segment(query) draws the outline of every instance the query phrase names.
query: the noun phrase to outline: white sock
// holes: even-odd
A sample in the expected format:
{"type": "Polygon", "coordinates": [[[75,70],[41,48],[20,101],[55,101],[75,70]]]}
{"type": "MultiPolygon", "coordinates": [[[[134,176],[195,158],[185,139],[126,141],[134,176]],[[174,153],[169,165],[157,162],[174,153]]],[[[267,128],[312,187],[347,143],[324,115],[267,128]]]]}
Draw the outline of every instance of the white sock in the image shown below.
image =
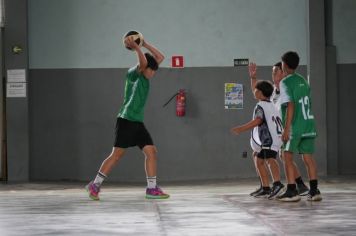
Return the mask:
{"type": "Polygon", "coordinates": [[[101,186],[101,185],[107,176],[100,172],[98,172],[97,176],[95,177],[97,178],[95,178],[93,183],[97,185],[97,186],[101,186]]]}
{"type": "Polygon", "coordinates": [[[147,176],[147,188],[155,188],[156,186],[156,176],[152,176],[152,177],[147,176]]]}

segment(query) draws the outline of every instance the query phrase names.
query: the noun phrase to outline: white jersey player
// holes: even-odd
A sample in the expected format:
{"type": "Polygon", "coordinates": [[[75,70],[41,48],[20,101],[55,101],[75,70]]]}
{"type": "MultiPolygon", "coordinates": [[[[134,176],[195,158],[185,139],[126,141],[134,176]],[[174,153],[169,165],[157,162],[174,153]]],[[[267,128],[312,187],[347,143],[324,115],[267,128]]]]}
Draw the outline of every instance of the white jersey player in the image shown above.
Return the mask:
{"type": "Polygon", "coordinates": [[[260,158],[267,158],[266,152],[261,153],[263,149],[267,150],[271,150],[277,153],[281,147],[282,143],[281,137],[282,131],[282,124],[279,112],[273,102],[269,101],[259,101],[255,107],[254,112],[253,119],[258,118],[262,120],[262,123],[253,129],[251,135],[251,146],[254,151],[259,153],[258,155],[265,155],[260,158]]]}
{"type": "Polygon", "coordinates": [[[270,199],[274,198],[283,187],[283,185],[280,181],[279,170],[278,164],[275,159],[282,144],[281,138],[280,137],[282,133],[282,126],[279,113],[274,104],[269,100],[273,92],[274,88],[272,84],[268,81],[254,81],[252,88],[253,89],[253,93],[258,102],[255,107],[252,120],[246,124],[233,128],[232,131],[236,134],[252,129],[250,142],[251,146],[254,151],[254,161],[258,174],[260,178],[261,186],[257,192],[251,193],[251,196],[258,197],[267,197],[270,199]],[[268,172],[266,167],[266,163],[270,163],[270,160],[274,160],[277,165],[277,175],[273,175],[273,182],[274,180],[272,191],[269,186],[269,181],[268,172]]]}

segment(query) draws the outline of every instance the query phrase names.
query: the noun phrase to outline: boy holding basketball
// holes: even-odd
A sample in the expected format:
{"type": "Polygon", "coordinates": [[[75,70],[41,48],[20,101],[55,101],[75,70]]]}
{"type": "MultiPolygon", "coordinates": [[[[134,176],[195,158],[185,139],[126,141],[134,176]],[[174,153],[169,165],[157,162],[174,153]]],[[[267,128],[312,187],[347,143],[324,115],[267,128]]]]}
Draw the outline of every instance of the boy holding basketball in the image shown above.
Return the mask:
{"type": "Polygon", "coordinates": [[[126,47],[136,52],[139,64],[129,69],[126,78],[124,101],[117,117],[114,147],[111,153],[103,162],[95,179],[86,186],[90,198],[94,200],[99,200],[99,196],[100,188],[104,180],[123,156],[127,148],[137,146],[141,149],[145,157],[145,168],[147,180],[146,199],[162,199],[169,198],[169,195],[163,192],[158,186],[156,182],[157,163],[157,151],[152,139],[143,122],[144,116],[144,109],[149,90],[149,81],[154,75],[157,70],[160,63],[164,60],[164,56],[157,48],[145,41],[143,41],[142,47],[146,48],[150,53],[143,53],[134,36],[131,35],[124,38],[124,43],[126,47]]]}

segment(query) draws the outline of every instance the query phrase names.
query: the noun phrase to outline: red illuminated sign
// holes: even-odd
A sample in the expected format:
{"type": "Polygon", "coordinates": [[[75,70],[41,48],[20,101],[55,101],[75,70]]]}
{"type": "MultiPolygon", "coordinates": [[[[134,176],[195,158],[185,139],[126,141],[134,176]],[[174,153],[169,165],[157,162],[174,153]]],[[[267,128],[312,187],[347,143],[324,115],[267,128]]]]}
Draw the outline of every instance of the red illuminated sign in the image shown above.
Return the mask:
{"type": "Polygon", "coordinates": [[[172,60],[171,65],[173,68],[183,68],[184,66],[184,60],[183,56],[172,56],[172,60]]]}

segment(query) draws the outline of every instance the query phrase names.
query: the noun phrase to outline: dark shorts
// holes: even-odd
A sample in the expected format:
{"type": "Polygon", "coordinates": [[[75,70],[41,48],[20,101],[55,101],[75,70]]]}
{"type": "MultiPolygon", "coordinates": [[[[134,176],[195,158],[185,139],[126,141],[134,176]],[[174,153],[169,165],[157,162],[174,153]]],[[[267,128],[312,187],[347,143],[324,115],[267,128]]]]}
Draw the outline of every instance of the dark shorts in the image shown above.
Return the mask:
{"type": "Polygon", "coordinates": [[[257,157],[261,159],[265,159],[274,158],[274,160],[277,156],[278,152],[275,151],[270,149],[262,149],[261,151],[257,153],[257,157]]]}
{"type": "Polygon", "coordinates": [[[153,145],[153,142],[151,137],[149,133],[142,122],[139,122],[131,121],[121,118],[117,118],[115,134],[115,140],[114,147],[126,148],[130,147],[137,146],[141,149],[142,149],[147,145],[153,145]]]}

